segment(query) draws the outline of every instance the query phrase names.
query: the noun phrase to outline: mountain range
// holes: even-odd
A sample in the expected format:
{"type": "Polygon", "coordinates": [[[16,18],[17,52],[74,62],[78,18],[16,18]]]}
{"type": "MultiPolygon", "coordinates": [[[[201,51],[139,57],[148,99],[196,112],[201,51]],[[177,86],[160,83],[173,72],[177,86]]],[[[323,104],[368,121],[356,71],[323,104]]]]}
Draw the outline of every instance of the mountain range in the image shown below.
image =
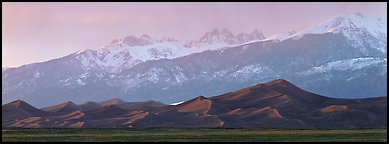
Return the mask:
{"type": "Polygon", "coordinates": [[[52,127],[69,128],[89,128],[93,127],[104,128],[131,127],[214,127],[237,128],[277,128],[300,129],[344,129],[367,128],[387,128],[387,97],[382,97],[359,99],[344,99],[330,98],[305,91],[293,84],[285,80],[279,79],[270,82],[258,84],[242,89],[217,96],[209,97],[199,96],[177,105],[166,105],[155,101],[139,102],[126,102],[117,98],[98,103],[94,102],[87,102],[78,105],[71,102],[67,102],[39,109],[36,108],[21,100],[17,100],[2,106],[2,127],[11,127],[46,128],[52,127]]]}
{"type": "Polygon", "coordinates": [[[118,98],[128,101],[142,101],[153,100],[165,103],[172,103],[184,101],[200,95],[209,96],[218,95],[250,86],[260,82],[265,82],[277,79],[285,79],[308,91],[337,98],[367,98],[387,95],[387,25],[380,20],[359,14],[336,16],[322,23],[298,32],[292,31],[265,37],[259,29],[247,34],[234,34],[226,29],[215,29],[206,33],[197,40],[186,42],[181,42],[171,38],[157,38],[146,34],[139,37],[131,36],[115,40],[103,48],[96,50],[89,49],[76,52],[60,58],[40,63],[34,63],[12,68],[2,68],[2,104],[20,99],[38,107],[44,107],[66,101],[72,101],[78,103],[88,101],[102,101],[107,99],[118,98]]]}

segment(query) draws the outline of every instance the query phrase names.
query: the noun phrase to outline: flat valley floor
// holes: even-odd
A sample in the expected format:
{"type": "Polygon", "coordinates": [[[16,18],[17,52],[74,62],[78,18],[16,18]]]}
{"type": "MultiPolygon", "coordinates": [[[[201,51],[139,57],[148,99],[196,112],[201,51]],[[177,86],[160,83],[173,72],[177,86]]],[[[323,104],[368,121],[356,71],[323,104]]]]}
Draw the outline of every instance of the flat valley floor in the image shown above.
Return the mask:
{"type": "Polygon", "coordinates": [[[2,128],[2,141],[5,142],[113,142],[117,141],[130,142],[387,142],[387,129],[369,129],[347,130],[292,130],[270,129],[237,129],[215,128],[119,128],[115,129],[107,128],[90,128],[68,129],[42,129],[6,128],[2,128]]]}

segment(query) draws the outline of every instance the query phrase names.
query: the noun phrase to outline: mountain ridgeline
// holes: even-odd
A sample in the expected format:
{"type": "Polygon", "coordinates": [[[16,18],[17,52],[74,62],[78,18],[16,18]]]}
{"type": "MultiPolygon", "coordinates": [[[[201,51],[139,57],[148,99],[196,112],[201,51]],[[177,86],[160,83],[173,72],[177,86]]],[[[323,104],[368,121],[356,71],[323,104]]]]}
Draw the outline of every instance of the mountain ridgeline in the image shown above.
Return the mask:
{"type": "Polygon", "coordinates": [[[215,29],[206,33],[197,40],[185,43],[169,38],[159,39],[149,35],[143,35],[139,37],[130,36],[112,41],[112,43],[99,50],[85,50],[68,55],[64,57],[40,63],[35,63],[13,68],[2,69],[2,98],[3,104],[20,99],[39,107],[44,107],[66,101],[81,103],[89,100],[102,101],[107,99],[118,98],[128,101],[140,101],[153,100],[165,103],[173,103],[193,98],[199,95],[218,95],[253,85],[260,82],[265,82],[277,79],[285,79],[308,91],[336,98],[367,98],[387,95],[387,26],[383,21],[358,14],[343,16],[337,16],[327,21],[299,32],[292,32],[266,37],[257,29],[248,34],[233,34],[226,29],[215,29]]]}
{"type": "Polygon", "coordinates": [[[209,97],[199,96],[177,105],[166,105],[155,101],[139,102],[126,102],[117,98],[98,103],[94,102],[88,102],[78,105],[71,102],[67,102],[41,109],[38,109],[20,100],[15,101],[2,106],[2,127],[11,127],[46,128],[52,127],[67,128],[107,128],[130,127],[214,127],[237,128],[276,128],[299,129],[344,129],[367,128],[387,128],[387,97],[382,97],[359,99],[344,99],[330,98],[305,91],[285,80],[279,79],[269,82],[259,84],[221,95],[209,97]]]}

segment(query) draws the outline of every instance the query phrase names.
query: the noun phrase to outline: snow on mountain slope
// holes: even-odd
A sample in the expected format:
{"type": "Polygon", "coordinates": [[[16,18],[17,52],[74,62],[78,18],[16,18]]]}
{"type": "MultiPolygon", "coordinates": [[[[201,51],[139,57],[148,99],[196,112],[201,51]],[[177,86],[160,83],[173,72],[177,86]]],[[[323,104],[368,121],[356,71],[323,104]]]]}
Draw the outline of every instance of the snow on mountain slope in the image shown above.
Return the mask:
{"type": "Polygon", "coordinates": [[[334,32],[336,33],[341,32],[348,35],[358,31],[361,30],[366,30],[370,34],[375,37],[378,38],[384,36],[385,36],[385,32],[387,31],[387,25],[382,21],[381,20],[370,17],[365,16],[361,14],[357,13],[358,14],[348,15],[350,16],[344,15],[337,16],[333,18],[332,18],[324,23],[310,28],[299,33],[297,33],[297,35],[306,34],[320,34],[330,32],[334,32]]]}
{"type": "Polygon", "coordinates": [[[104,70],[110,73],[117,73],[130,68],[140,63],[151,60],[168,59],[172,59],[188,55],[195,53],[199,53],[208,50],[219,50],[224,48],[233,47],[249,40],[263,38],[263,34],[256,29],[250,34],[246,34],[240,33],[239,35],[235,36],[226,29],[219,30],[215,29],[201,37],[199,41],[188,43],[180,42],[171,38],[165,38],[159,39],[145,34],[139,37],[129,36],[122,39],[115,39],[108,45],[98,50],[86,50],[77,52],[77,59],[79,59],[86,70],[92,69],[93,67],[104,70]],[[187,46],[191,45],[191,47],[187,46]]]}
{"type": "Polygon", "coordinates": [[[387,24],[382,21],[382,20],[356,13],[351,15],[342,15],[336,16],[320,24],[311,27],[299,32],[294,32],[294,31],[276,34],[269,37],[263,39],[250,41],[244,44],[256,42],[267,41],[277,41],[275,42],[283,41],[289,39],[298,39],[307,34],[313,34],[336,33],[340,33],[349,39],[350,43],[360,51],[367,55],[371,54],[368,47],[377,50],[385,55],[387,52],[387,24]]]}
{"type": "Polygon", "coordinates": [[[138,46],[128,46],[116,47],[109,49],[91,50],[87,50],[82,54],[78,57],[82,63],[84,67],[88,68],[97,65],[102,67],[109,72],[114,73],[119,72],[123,69],[130,68],[142,62],[151,60],[166,59],[172,59],[190,54],[195,51],[181,46],[175,43],[166,41],[162,42],[153,44],[138,46]]]}
{"type": "Polygon", "coordinates": [[[235,46],[252,41],[265,39],[265,38],[262,33],[262,32],[257,29],[253,30],[254,31],[249,34],[241,33],[235,35],[231,32],[228,29],[224,28],[220,30],[216,27],[214,30],[207,32],[199,39],[195,41],[191,41],[185,44],[184,46],[190,48],[200,48],[207,45],[215,45],[211,48],[214,48],[219,45],[220,46],[227,47],[227,46],[231,47],[235,46]]]}
{"type": "Polygon", "coordinates": [[[172,59],[184,56],[195,53],[198,53],[207,50],[218,50],[226,47],[230,47],[233,45],[228,45],[224,43],[217,43],[209,45],[202,45],[198,48],[187,48],[183,46],[178,43],[165,41],[163,42],[141,46],[129,46],[117,47],[110,49],[91,50],[87,50],[77,53],[79,54],[77,57],[81,62],[84,68],[88,70],[89,69],[96,66],[101,68],[111,73],[117,73],[121,71],[132,67],[140,63],[145,62],[151,60],[168,59],[172,59]]]}
{"type": "Polygon", "coordinates": [[[376,65],[382,63],[386,64],[387,63],[387,59],[385,58],[365,57],[363,58],[359,58],[342,60],[338,61],[330,62],[319,66],[313,67],[314,68],[308,70],[301,73],[299,74],[307,75],[319,73],[323,73],[335,70],[337,71],[341,71],[352,70],[352,71],[364,68],[370,66],[376,65]]]}
{"type": "Polygon", "coordinates": [[[379,50],[383,53],[387,53],[387,34],[386,36],[387,29],[387,25],[382,20],[371,17],[365,16],[361,14],[357,13],[352,15],[345,15],[337,16],[329,20],[322,24],[314,26],[303,31],[296,33],[288,38],[299,38],[306,34],[312,34],[335,33],[341,33],[348,38],[355,47],[359,48],[361,52],[367,53],[365,42],[375,49],[379,50]]]}
{"type": "Polygon", "coordinates": [[[256,75],[260,75],[264,78],[272,75],[274,76],[278,76],[276,71],[268,66],[261,64],[255,64],[251,65],[248,65],[243,67],[239,69],[238,69],[230,74],[229,75],[230,77],[241,80],[247,80],[255,76],[256,75]]]}

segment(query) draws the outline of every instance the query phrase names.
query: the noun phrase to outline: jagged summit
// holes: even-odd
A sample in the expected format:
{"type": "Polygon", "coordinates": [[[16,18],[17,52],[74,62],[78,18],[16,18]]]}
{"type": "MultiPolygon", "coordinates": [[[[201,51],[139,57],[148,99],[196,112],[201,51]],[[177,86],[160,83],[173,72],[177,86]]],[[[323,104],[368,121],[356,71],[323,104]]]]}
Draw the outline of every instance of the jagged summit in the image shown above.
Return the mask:
{"type": "Polygon", "coordinates": [[[131,35],[129,35],[123,38],[114,39],[109,45],[105,46],[104,46],[102,50],[106,50],[124,47],[138,47],[151,45],[159,43],[168,42],[174,42],[178,41],[173,38],[169,38],[167,37],[159,38],[148,34],[144,34],[140,36],[139,37],[131,35]]]}
{"type": "Polygon", "coordinates": [[[262,32],[257,29],[255,29],[250,33],[248,34],[244,33],[234,34],[226,28],[215,28],[212,30],[207,32],[197,40],[189,42],[184,46],[189,47],[198,47],[199,45],[210,44],[224,43],[228,45],[237,45],[245,43],[250,41],[257,40],[261,40],[265,38],[262,33],[262,32]]]}

